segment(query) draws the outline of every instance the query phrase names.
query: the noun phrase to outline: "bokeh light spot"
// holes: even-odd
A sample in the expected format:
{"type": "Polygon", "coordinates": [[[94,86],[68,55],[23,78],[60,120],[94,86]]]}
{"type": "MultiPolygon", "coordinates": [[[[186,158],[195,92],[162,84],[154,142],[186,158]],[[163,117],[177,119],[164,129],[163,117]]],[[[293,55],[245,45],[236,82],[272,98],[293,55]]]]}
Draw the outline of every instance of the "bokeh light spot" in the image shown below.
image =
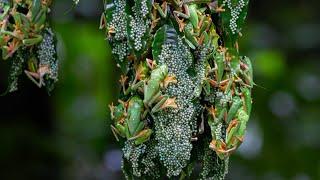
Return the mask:
{"type": "Polygon", "coordinates": [[[253,58],[251,59],[255,59],[252,61],[254,62],[255,72],[261,76],[265,77],[269,79],[275,79],[281,76],[285,70],[286,65],[285,64],[285,59],[283,55],[280,52],[268,50],[264,50],[264,51],[257,52],[253,58]]]}
{"type": "Polygon", "coordinates": [[[320,95],[320,78],[313,74],[301,74],[298,79],[298,83],[296,83],[296,87],[299,93],[303,98],[307,100],[312,101],[319,99],[320,95]]]}
{"type": "Polygon", "coordinates": [[[269,101],[269,107],[274,115],[275,115],[280,118],[289,117],[291,116],[296,109],[296,103],[293,96],[285,92],[277,92],[272,95],[270,100],[269,101]]]}
{"type": "Polygon", "coordinates": [[[109,170],[115,172],[120,171],[121,169],[122,152],[118,149],[112,149],[114,150],[107,151],[105,155],[105,165],[108,171],[109,170]]]}

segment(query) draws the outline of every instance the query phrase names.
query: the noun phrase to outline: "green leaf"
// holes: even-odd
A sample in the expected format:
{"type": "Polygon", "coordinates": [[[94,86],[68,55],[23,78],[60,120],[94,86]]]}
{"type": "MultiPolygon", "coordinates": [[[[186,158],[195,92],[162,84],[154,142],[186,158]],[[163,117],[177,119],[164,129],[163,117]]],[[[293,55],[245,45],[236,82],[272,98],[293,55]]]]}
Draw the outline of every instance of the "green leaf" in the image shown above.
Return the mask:
{"type": "Polygon", "coordinates": [[[224,73],[225,67],[225,60],[224,62],[225,58],[224,55],[218,52],[217,52],[215,56],[215,59],[214,59],[216,63],[217,67],[217,82],[220,83],[222,79],[224,73]]]}
{"type": "Polygon", "coordinates": [[[240,61],[239,54],[235,48],[232,48],[228,49],[228,52],[231,57],[231,63],[230,61],[231,69],[234,73],[238,74],[240,70],[240,61]]]}
{"type": "Polygon", "coordinates": [[[112,20],[112,16],[113,12],[115,9],[116,8],[114,2],[113,4],[113,0],[105,0],[104,3],[105,14],[107,21],[112,20]]]}
{"type": "Polygon", "coordinates": [[[153,59],[157,61],[158,61],[160,55],[162,50],[162,45],[166,43],[175,43],[177,42],[177,38],[178,36],[176,30],[171,26],[166,24],[159,28],[154,37],[154,39],[152,45],[152,49],[153,59]]]}
{"type": "Polygon", "coordinates": [[[198,20],[199,18],[197,12],[197,5],[195,4],[193,4],[189,6],[189,10],[190,16],[189,20],[192,24],[194,28],[198,28],[199,20],[198,20]]]}
{"type": "Polygon", "coordinates": [[[112,53],[117,63],[117,64],[122,71],[122,72],[126,74],[128,72],[128,68],[130,63],[127,58],[129,54],[129,49],[127,37],[127,22],[129,11],[128,5],[127,4],[125,0],[105,0],[104,3],[104,7],[105,11],[104,13],[106,21],[106,29],[108,37],[109,42],[112,48],[112,53]]]}
{"type": "Polygon", "coordinates": [[[224,6],[222,7],[226,10],[223,12],[221,12],[221,16],[222,24],[224,31],[224,40],[227,48],[228,47],[234,47],[235,44],[238,38],[245,21],[247,15],[249,0],[218,0],[219,7],[220,6],[224,6]]]}

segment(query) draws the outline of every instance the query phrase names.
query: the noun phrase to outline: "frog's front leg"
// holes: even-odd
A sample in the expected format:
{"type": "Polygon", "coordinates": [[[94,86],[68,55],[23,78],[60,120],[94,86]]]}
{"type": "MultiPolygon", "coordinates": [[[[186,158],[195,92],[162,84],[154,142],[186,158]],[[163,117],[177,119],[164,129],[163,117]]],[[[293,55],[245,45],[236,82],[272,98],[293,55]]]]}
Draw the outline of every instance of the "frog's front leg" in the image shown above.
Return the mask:
{"type": "Polygon", "coordinates": [[[242,74],[242,75],[244,79],[244,80],[240,77],[236,75],[235,78],[234,82],[239,84],[244,87],[253,88],[253,84],[251,85],[250,81],[249,83],[249,78],[246,74],[242,74]]]}
{"type": "MultiPolygon", "coordinates": [[[[162,105],[170,107],[175,107],[174,102],[173,104],[172,99],[166,96],[162,96],[162,94],[160,88],[157,88],[155,89],[153,86],[155,86],[153,83],[149,83],[147,86],[145,83],[144,88],[144,92],[153,92],[149,90],[152,90],[152,88],[154,92],[157,90],[156,94],[152,97],[148,98],[145,99],[145,105],[147,105],[147,107],[151,107],[152,105],[153,104],[158,101],[157,105],[153,107],[152,112],[154,112],[158,111],[162,108],[162,109],[166,107],[160,107],[162,106],[162,105]]],[[[160,82],[160,87],[164,89],[166,89],[170,83],[177,83],[177,80],[175,76],[172,76],[168,75],[164,78],[163,82],[160,82]]],[[[155,85],[158,87],[158,82],[157,85],[155,85]]]]}
{"type": "Polygon", "coordinates": [[[184,4],[185,5],[182,5],[185,11],[185,13],[176,10],[173,12],[175,19],[179,26],[179,30],[181,33],[184,29],[186,25],[186,22],[185,24],[184,19],[189,19],[190,17],[190,13],[188,5],[184,4]],[[179,18],[182,17],[182,19],[179,18]]]}
{"type": "Polygon", "coordinates": [[[154,70],[157,66],[156,62],[154,62],[156,61],[148,58],[146,58],[146,65],[152,70],[154,70]]]}
{"type": "Polygon", "coordinates": [[[229,154],[229,152],[228,152],[226,143],[221,139],[215,139],[211,141],[209,147],[214,150],[220,159],[225,159],[229,154]]]}
{"type": "Polygon", "coordinates": [[[181,33],[184,29],[186,25],[186,22],[185,24],[184,19],[179,19],[179,18],[175,13],[174,15],[175,19],[179,26],[179,30],[181,33]]]}
{"type": "MultiPolygon", "coordinates": [[[[203,16],[200,21],[198,26],[196,30],[197,30],[198,36],[198,43],[199,45],[203,45],[216,48],[217,47],[217,43],[215,43],[214,38],[215,38],[214,34],[211,33],[214,31],[209,31],[211,27],[212,20],[211,19],[206,17],[207,16],[203,16]],[[208,34],[209,32],[210,34],[210,35],[208,34]]],[[[209,55],[209,57],[211,56],[213,55],[209,55]]]]}
{"type": "Polygon", "coordinates": [[[23,44],[27,46],[31,46],[37,44],[41,42],[43,38],[41,35],[35,35],[35,37],[22,40],[23,44]]]}
{"type": "Polygon", "coordinates": [[[218,86],[224,93],[225,94],[231,93],[233,84],[234,84],[234,80],[232,76],[231,78],[230,75],[228,78],[224,80],[219,83],[218,82],[218,86]]]}
{"type": "Polygon", "coordinates": [[[144,83],[144,81],[140,81],[136,82],[136,80],[132,81],[134,82],[130,84],[128,88],[126,88],[126,84],[128,77],[123,75],[121,75],[119,82],[120,82],[123,94],[126,95],[127,95],[133,91],[135,91],[141,87],[143,87],[144,83]]]}
{"type": "Polygon", "coordinates": [[[162,96],[159,102],[152,108],[151,113],[155,113],[160,111],[166,108],[174,108],[174,109],[178,108],[178,107],[176,103],[176,98],[169,98],[169,96],[162,96]]]}
{"type": "Polygon", "coordinates": [[[128,79],[128,77],[124,75],[121,75],[120,78],[119,82],[120,82],[122,89],[123,93],[126,94],[128,93],[125,86],[127,85],[125,85],[128,79]]]}
{"type": "Polygon", "coordinates": [[[137,135],[130,138],[127,140],[133,140],[135,144],[135,145],[139,145],[149,140],[150,137],[152,133],[152,130],[148,128],[146,129],[145,129],[139,132],[137,135]]]}
{"type": "Polygon", "coordinates": [[[214,9],[216,13],[220,13],[225,12],[225,9],[223,7],[225,6],[222,5],[220,6],[218,6],[214,9]]]}
{"type": "Polygon", "coordinates": [[[149,79],[147,83],[145,80],[144,85],[144,99],[143,101],[146,106],[150,106],[151,105],[153,100],[156,97],[154,96],[159,96],[160,88],[161,88],[161,84],[164,80],[166,77],[168,73],[168,69],[166,65],[162,65],[151,71],[150,79],[149,79]],[[150,102],[151,100],[151,104],[150,102]]]}
{"type": "Polygon", "coordinates": [[[170,83],[175,84],[177,83],[177,80],[175,76],[171,75],[167,75],[163,81],[160,85],[162,86],[160,87],[166,89],[170,83]]]}
{"type": "Polygon", "coordinates": [[[161,92],[160,90],[156,92],[157,93],[153,96],[151,97],[146,95],[148,95],[148,92],[153,92],[150,89],[150,85],[151,84],[147,85],[146,82],[144,82],[144,95],[145,93],[144,101],[145,107],[150,107],[156,100],[157,99],[161,96],[161,92]]]}
{"type": "Polygon", "coordinates": [[[190,15],[189,6],[185,4],[183,4],[182,6],[182,10],[183,9],[185,13],[184,13],[180,11],[174,10],[173,12],[176,17],[180,18],[180,17],[185,19],[189,19],[190,17],[190,15]]]}
{"type": "Polygon", "coordinates": [[[135,91],[139,88],[144,86],[145,80],[141,80],[141,78],[139,78],[140,74],[138,71],[137,73],[134,80],[133,81],[129,86],[127,90],[126,91],[126,95],[130,93],[131,91],[135,91]],[[140,81],[137,80],[139,79],[140,81]]]}
{"type": "MultiPolygon", "coordinates": [[[[144,85],[144,80],[142,81],[140,81],[132,85],[131,84],[130,90],[135,91],[136,91],[143,87],[144,85]]],[[[144,91],[142,90],[141,90],[142,92],[144,91]]]]}
{"type": "Polygon", "coordinates": [[[111,125],[111,129],[113,134],[115,137],[118,142],[119,140],[119,139],[118,135],[124,138],[125,136],[126,138],[126,128],[122,125],[118,123],[117,122],[115,126],[111,125]]]}
{"type": "Polygon", "coordinates": [[[167,18],[168,10],[168,6],[166,0],[165,3],[164,1],[160,7],[160,4],[158,3],[154,3],[154,7],[159,13],[161,17],[165,19],[167,18]]]}
{"type": "MultiPolygon", "coordinates": [[[[214,48],[215,50],[218,46],[218,41],[219,37],[216,32],[215,29],[214,25],[212,25],[212,20],[210,16],[202,15],[201,17],[200,15],[200,20],[196,30],[198,34],[197,40],[198,38],[198,44],[214,48]]],[[[214,55],[213,51],[208,57],[213,57],[213,53],[214,55]]]]}
{"type": "Polygon", "coordinates": [[[218,1],[215,1],[208,4],[208,5],[212,12],[217,13],[225,12],[224,5],[220,5],[219,7],[218,1]]]}

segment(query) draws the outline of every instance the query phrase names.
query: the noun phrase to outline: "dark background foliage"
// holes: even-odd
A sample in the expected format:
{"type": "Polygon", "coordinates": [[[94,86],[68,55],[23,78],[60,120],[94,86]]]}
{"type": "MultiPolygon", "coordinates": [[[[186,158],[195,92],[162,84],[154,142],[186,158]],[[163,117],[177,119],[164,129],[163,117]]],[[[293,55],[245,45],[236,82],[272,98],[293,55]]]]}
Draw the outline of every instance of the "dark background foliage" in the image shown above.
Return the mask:
{"type": "MultiPolygon", "coordinates": [[[[110,49],[104,38],[104,33],[98,30],[99,19],[103,3],[99,0],[82,0],[76,9],[65,14],[71,7],[71,1],[57,0],[53,9],[52,22],[60,40],[59,46],[60,66],[60,80],[52,95],[48,96],[44,89],[39,89],[24,76],[21,78],[19,91],[0,98],[0,163],[0,179],[85,179],[121,179],[120,163],[121,154],[109,128],[110,123],[107,105],[117,98],[119,72],[110,54],[110,49]]],[[[255,80],[259,87],[254,88],[254,107],[244,144],[231,159],[230,172],[227,179],[286,179],[303,180],[320,179],[320,120],[320,25],[318,9],[320,2],[315,0],[304,1],[300,0],[269,0],[267,1],[251,1],[250,10],[247,24],[244,30],[240,48],[243,54],[251,57],[255,70],[255,80]]],[[[5,91],[8,72],[7,62],[0,61],[0,91],[5,91]]]]}

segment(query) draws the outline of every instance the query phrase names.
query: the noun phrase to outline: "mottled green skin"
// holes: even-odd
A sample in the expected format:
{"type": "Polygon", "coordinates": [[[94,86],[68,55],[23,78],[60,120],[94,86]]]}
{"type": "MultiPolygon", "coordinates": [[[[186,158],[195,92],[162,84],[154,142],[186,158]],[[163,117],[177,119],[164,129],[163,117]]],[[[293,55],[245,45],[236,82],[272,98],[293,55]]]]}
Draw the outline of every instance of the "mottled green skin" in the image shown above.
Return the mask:
{"type": "Polygon", "coordinates": [[[124,137],[129,140],[134,140],[135,145],[141,144],[148,140],[150,136],[152,131],[149,129],[145,129],[145,124],[143,120],[142,122],[142,118],[144,110],[144,106],[143,102],[138,96],[134,96],[129,100],[127,109],[126,111],[124,105],[120,103],[119,105],[114,108],[114,116],[113,120],[115,121],[114,126],[115,130],[116,128],[116,133],[122,137],[124,137]]]}
{"type": "Polygon", "coordinates": [[[160,93],[161,83],[163,83],[164,80],[168,74],[168,68],[166,65],[162,65],[158,67],[151,72],[150,78],[144,88],[144,98],[143,102],[146,104],[148,104],[153,101],[153,100],[158,93],[160,93]]]}
{"type": "Polygon", "coordinates": [[[235,121],[236,123],[234,127],[230,128],[226,136],[226,144],[228,149],[233,149],[239,147],[243,140],[246,130],[246,126],[249,119],[249,117],[248,115],[242,107],[238,112],[235,121]]]}
{"type": "Polygon", "coordinates": [[[139,97],[135,96],[131,98],[128,105],[127,116],[127,117],[125,121],[127,126],[126,137],[129,138],[130,138],[138,134],[144,127],[144,123],[141,119],[144,109],[144,106],[142,101],[139,97]]]}
{"type": "Polygon", "coordinates": [[[236,96],[233,99],[232,105],[231,106],[228,112],[228,113],[226,121],[229,124],[231,122],[237,113],[239,109],[242,105],[242,101],[240,97],[236,96]]]}
{"type": "Polygon", "coordinates": [[[251,90],[248,88],[241,88],[241,91],[243,95],[244,104],[245,108],[245,110],[249,116],[251,113],[252,107],[252,103],[251,90]]]}
{"type": "Polygon", "coordinates": [[[122,121],[121,120],[125,115],[125,107],[123,103],[119,103],[118,105],[114,107],[113,114],[113,120],[116,122],[122,121]]]}
{"type": "Polygon", "coordinates": [[[243,78],[245,83],[251,87],[252,88],[255,84],[253,80],[253,69],[251,61],[248,57],[244,57],[240,60],[247,66],[248,69],[243,72],[242,75],[244,76],[243,78]]]}

